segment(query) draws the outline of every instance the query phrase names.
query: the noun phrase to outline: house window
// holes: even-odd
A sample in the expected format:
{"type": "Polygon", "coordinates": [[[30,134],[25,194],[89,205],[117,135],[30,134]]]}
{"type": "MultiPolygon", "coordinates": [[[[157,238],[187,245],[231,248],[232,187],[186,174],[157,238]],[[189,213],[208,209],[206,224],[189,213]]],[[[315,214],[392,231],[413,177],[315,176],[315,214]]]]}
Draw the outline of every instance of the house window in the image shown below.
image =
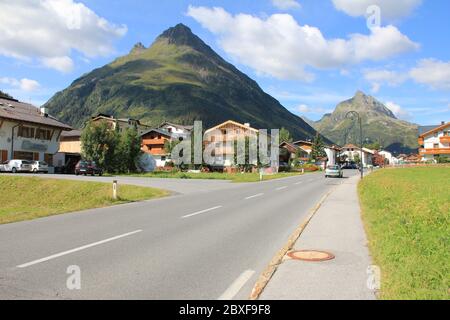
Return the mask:
{"type": "Polygon", "coordinates": [[[439,149],[439,144],[434,144],[434,149],[439,149]]]}
{"type": "Polygon", "coordinates": [[[46,140],[50,141],[51,139],[51,130],[43,129],[39,129],[36,131],[36,135],[35,138],[41,140],[46,140]]]}
{"type": "Polygon", "coordinates": [[[161,156],[161,161],[166,161],[166,156],[161,156]]]}
{"type": "Polygon", "coordinates": [[[18,137],[29,138],[34,138],[35,129],[31,127],[20,126],[18,130],[18,137]]]}

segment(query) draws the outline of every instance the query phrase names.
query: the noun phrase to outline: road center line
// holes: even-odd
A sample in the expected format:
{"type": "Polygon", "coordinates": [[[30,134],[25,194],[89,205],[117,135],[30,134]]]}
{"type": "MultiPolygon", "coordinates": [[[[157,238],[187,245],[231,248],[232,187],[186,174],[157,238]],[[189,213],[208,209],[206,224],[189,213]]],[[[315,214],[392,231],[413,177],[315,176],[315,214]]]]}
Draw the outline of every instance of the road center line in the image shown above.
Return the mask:
{"type": "Polygon", "coordinates": [[[255,273],[255,271],[251,270],[245,270],[230,286],[218,299],[219,300],[232,300],[239,292],[255,273]]]}
{"type": "Polygon", "coordinates": [[[280,187],[275,190],[279,191],[289,188],[286,186],[282,186],[284,187],[280,187]]]}
{"type": "Polygon", "coordinates": [[[63,256],[83,250],[109,242],[122,238],[133,235],[134,234],[142,232],[142,230],[138,230],[131,232],[120,235],[110,238],[93,243],[83,246],[66,251],[55,254],[41,259],[36,260],[17,266],[17,268],[24,268],[44,262],[63,256]]]}
{"type": "Polygon", "coordinates": [[[191,217],[205,213],[222,208],[222,206],[217,206],[212,208],[211,208],[200,211],[181,217],[183,219],[191,217]]]}
{"type": "Polygon", "coordinates": [[[295,183],[295,185],[298,185],[303,184],[303,181],[302,181],[295,183]]]}
{"type": "Polygon", "coordinates": [[[251,196],[248,197],[244,199],[246,200],[249,200],[255,198],[260,197],[264,195],[264,193],[261,193],[251,196]]]}

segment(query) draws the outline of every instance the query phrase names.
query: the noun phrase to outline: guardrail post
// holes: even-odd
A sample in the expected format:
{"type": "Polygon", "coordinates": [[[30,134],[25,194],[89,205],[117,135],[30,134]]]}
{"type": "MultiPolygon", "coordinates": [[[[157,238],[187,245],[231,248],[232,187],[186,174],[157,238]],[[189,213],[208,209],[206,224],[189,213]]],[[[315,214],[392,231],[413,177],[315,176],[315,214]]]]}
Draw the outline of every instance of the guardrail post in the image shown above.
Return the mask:
{"type": "Polygon", "coordinates": [[[113,200],[117,200],[117,198],[118,184],[117,180],[114,180],[113,183],[113,200]]]}

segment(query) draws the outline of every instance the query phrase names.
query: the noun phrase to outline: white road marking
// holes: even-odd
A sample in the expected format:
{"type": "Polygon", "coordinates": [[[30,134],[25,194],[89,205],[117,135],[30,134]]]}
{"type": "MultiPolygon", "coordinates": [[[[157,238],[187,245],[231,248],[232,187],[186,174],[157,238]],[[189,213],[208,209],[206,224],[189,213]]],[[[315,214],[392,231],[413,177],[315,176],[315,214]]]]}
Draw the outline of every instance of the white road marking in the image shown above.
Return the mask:
{"type": "Polygon", "coordinates": [[[249,200],[255,198],[260,197],[264,195],[264,193],[261,193],[251,196],[248,197],[244,199],[246,200],[249,200]]]}
{"type": "Polygon", "coordinates": [[[134,234],[142,232],[142,230],[138,230],[131,232],[120,235],[110,238],[93,243],[83,246],[66,251],[59,253],[40,259],[36,260],[17,266],[17,268],[24,268],[44,262],[63,256],[83,250],[109,242],[122,238],[133,235],[134,234]]]}
{"type": "Polygon", "coordinates": [[[295,185],[298,185],[303,184],[303,181],[302,181],[295,183],[295,185]]]}
{"type": "Polygon", "coordinates": [[[280,187],[275,190],[279,191],[289,188],[286,186],[282,186],[284,187],[280,187]]]}
{"type": "Polygon", "coordinates": [[[219,300],[232,300],[239,292],[243,287],[251,278],[255,273],[255,271],[251,270],[245,270],[230,286],[218,299],[219,300]]]}
{"type": "Polygon", "coordinates": [[[191,217],[205,213],[222,208],[222,206],[218,206],[211,208],[207,209],[197,212],[181,217],[183,219],[191,217]]]}

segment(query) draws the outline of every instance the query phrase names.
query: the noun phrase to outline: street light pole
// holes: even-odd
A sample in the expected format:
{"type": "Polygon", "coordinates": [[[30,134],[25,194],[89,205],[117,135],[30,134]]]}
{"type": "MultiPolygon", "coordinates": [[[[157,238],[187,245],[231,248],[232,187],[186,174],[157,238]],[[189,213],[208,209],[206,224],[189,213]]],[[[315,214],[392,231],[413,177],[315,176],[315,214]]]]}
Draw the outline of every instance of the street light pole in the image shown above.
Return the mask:
{"type": "Polygon", "coordinates": [[[362,120],[358,112],[354,111],[350,111],[346,114],[346,118],[356,116],[358,120],[360,128],[360,149],[361,153],[360,160],[360,164],[361,178],[362,180],[364,176],[363,159],[363,137],[362,124],[362,120]]]}

